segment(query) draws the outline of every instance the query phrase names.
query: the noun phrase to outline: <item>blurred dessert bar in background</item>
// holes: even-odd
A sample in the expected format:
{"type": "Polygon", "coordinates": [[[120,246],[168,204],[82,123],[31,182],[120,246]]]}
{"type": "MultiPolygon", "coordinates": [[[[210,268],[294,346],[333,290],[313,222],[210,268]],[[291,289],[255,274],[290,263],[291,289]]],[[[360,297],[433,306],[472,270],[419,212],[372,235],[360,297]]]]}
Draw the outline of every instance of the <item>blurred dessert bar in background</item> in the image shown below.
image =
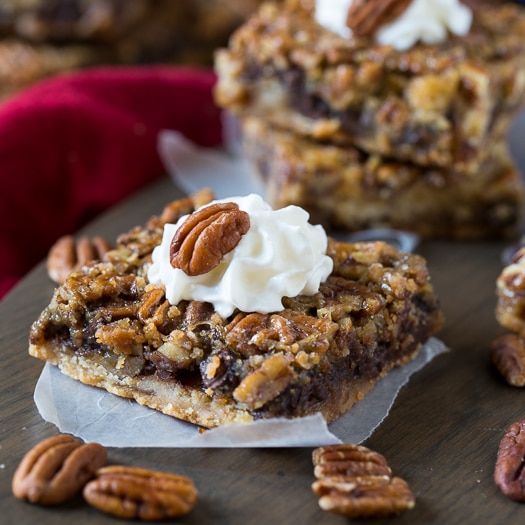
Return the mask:
{"type": "Polygon", "coordinates": [[[0,99],[53,74],[94,65],[144,64],[151,63],[212,65],[214,48],[226,44],[229,36],[260,4],[260,0],[132,0],[5,0],[0,3],[0,99]]]}
{"type": "Polygon", "coordinates": [[[295,204],[308,210],[314,222],[345,230],[357,231],[373,226],[385,226],[402,230],[410,230],[426,238],[474,239],[512,235],[519,219],[522,200],[521,178],[508,154],[505,144],[501,141],[491,149],[475,176],[470,177],[446,168],[420,166],[373,154],[368,154],[352,146],[343,147],[306,138],[292,132],[267,125],[262,119],[246,117],[243,128],[243,148],[266,184],[267,197],[277,208],[295,204]]]}
{"type": "Polygon", "coordinates": [[[516,4],[486,4],[473,10],[463,3],[438,0],[342,1],[338,4],[324,0],[287,0],[284,6],[268,1],[232,36],[228,48],[217,51],[215,64],[219,79],[215,93],[218,104],[237,115],[244,129],[246,152],[268,185],[271,203],[277,206],[296,202],[318,216],[325,225],[355,229],[388,226],[415,230],[427,237],[475,238],[509,235],[519,222],[523,193],[521,180],[506,150],[506,135],[525,98],[525,10],[516,4]]]}

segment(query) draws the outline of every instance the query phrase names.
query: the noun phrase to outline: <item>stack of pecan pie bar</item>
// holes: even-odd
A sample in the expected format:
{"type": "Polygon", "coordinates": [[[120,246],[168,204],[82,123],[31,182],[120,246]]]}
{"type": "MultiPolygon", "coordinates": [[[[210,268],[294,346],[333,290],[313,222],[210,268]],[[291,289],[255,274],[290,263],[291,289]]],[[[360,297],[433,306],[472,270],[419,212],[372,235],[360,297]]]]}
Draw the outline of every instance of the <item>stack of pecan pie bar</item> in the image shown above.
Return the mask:
{"type": "Polygon", "coordinates": [[[267,184],[268,198],[276,208],[292,203],[305,207],[315,220],[327,226],[353,230],[384,226],[415,231],[425,237],[463,239],[504,236],[513,233],[519,221],[523,190],[521,180],[507,149],[506,139],[509,127],[525,99],[525,11],[516,4],[476,2],[475,9],[460,2],[405,0],[340,0],[346,11],[334,12],[337,2],[287,0],[284,6],[268,2],[232,36],[229,47],[216,53],[216,101],[239,117],[242,126],[245,152],[267,184]],[[445,19],[445,3],[451,10],[436,39],[429,38],[434,27],[417,28],[413,21],[426,8],[419,20],[445,19]],[[400,37],[389,42],[388,37],[402,16],[408,17],[403,26],[414,38],[410,46],[400,37]]]}

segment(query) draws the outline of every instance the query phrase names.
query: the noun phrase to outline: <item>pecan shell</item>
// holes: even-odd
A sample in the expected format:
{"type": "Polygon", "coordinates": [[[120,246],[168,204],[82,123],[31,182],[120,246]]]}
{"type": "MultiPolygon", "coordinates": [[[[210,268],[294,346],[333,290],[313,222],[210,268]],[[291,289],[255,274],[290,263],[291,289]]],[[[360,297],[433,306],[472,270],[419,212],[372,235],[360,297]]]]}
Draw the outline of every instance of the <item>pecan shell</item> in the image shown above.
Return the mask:
{"type": "Polygon", "coordinates": [[[146,469],[123,466],[109,466],[99,470],[96,478],[85,485],[83,492],[84,499],[91,505],[101,511],[120,518],[129,519],[140,519],[144,521],[157,521],[175,518],[189,513],[195,505],[198,497],[198,492],[192,481],[188,477],[146,469]]]}
{"type": "Polygon", "coordinates": [[[362,37],[372,37],[381,26],[389,23],[399,17],[408,7],[412,0],[353,0],[347,14],[346,24],[352,31],[355,36],[362,37]]]}
{"type": "Polygon", "coordinates": [[[215,268],[226,254],[235,248],[250,226],[250,219],[247,213],[239,209],[238,205],[234,203],[216,203],[200,209],[189,216],[176,231],[170,246],[170,263],[175,268],[179,268],[191,277],[207,273],[215,268]]]}
{"type": "Polygon", "coordinates": [[[240,383],[233,392],[233,396],[238,402],[243,403],[253,409],[258,409],[282,393],[288,387],[295,377],[295,374],[286,356],[281,353],[276,353],[264,360],[260,367],[243,378],[240,383]]]}
{"type": "Polygon", "coordinates": [[[74,497],[83,487],[107,461],[107,453],[104,447],[96,443],[84,443],[67,434],[59,434],[43,441],[30,450],[24,457],[15,472],[12,482],[12,491],[17,498],[42,505],[56,505],[64,502],[74,497]]]}

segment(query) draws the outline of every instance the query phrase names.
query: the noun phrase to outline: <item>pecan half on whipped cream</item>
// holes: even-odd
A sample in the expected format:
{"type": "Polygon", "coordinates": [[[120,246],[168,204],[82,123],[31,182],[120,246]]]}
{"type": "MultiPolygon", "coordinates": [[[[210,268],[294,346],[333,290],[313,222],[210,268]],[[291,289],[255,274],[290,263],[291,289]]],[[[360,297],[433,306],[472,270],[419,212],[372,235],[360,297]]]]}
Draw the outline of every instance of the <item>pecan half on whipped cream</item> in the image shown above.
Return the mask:
{"type": "Polygon", "coordinates": [[[354,0],[349,8],[346,21],[346,25],[351,29],[353,34],[360,37],[371,37],[382,26],[396,20],[408,7],[412,0],[354,0]]]}

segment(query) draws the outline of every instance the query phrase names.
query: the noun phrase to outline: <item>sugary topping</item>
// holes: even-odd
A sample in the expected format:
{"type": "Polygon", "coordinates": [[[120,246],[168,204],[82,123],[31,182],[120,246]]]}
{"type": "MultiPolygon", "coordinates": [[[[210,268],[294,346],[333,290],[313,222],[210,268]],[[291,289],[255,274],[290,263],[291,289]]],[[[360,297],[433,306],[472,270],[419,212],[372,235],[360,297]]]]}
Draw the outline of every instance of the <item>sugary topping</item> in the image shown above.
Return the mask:
{"type": "Polygon", "coordinates": [[[249,228],[234,248],[223,256],[219,263],[206,273],[192,276],[171,264],[170,250],[173,238],[188,216],[181,217],[177,224],[165,224],[162,242],[153,252],[153,262],[148,271],[149,282],[165,285],[166,297],[171,304],[176,304],[183,300],[209,301],[223,318],[230,316],[236,308],[245,312],[268,313],[283,310],[282,297],[294,297],[301,294],[312,295],[318,291],[320,283],[324,281],[332,271],[333,261],[326,255],[327,237],[323,227],[308,223],[309,215],[301,208],[293,205],[274,211],[259,195],[254,194],[244,197],[236,197],[213,202],[205,206],[213,206],[219,203],[234,203],[249,216],[249,228]]]}
{"type": "MultiPolygon", "coordinates": [[[[420,41],[426,44],[435,44],[445,41],[450,32],[461,36],[469,32],[472,21],[472,10],[458,0],[412,0],[396,19],[383,24],[381,20],[375,21],[371,24],[367,20],[367,25],[374,25],[376,29],[374,37],[378,44],[393,46],[396,50],[404,50],[408,49],[420,41]]],[[[347,39],[353,35],[347,19],[350,10],[357,11],[355,4],[362,0],[316,0],[315,9],[316,22],[347,39]]],[[[383,0],[367,0],[359,11],[369,17],[385,17],[383,0]],[[373,7],[377,3],[377,10],[373,7]]]]}

